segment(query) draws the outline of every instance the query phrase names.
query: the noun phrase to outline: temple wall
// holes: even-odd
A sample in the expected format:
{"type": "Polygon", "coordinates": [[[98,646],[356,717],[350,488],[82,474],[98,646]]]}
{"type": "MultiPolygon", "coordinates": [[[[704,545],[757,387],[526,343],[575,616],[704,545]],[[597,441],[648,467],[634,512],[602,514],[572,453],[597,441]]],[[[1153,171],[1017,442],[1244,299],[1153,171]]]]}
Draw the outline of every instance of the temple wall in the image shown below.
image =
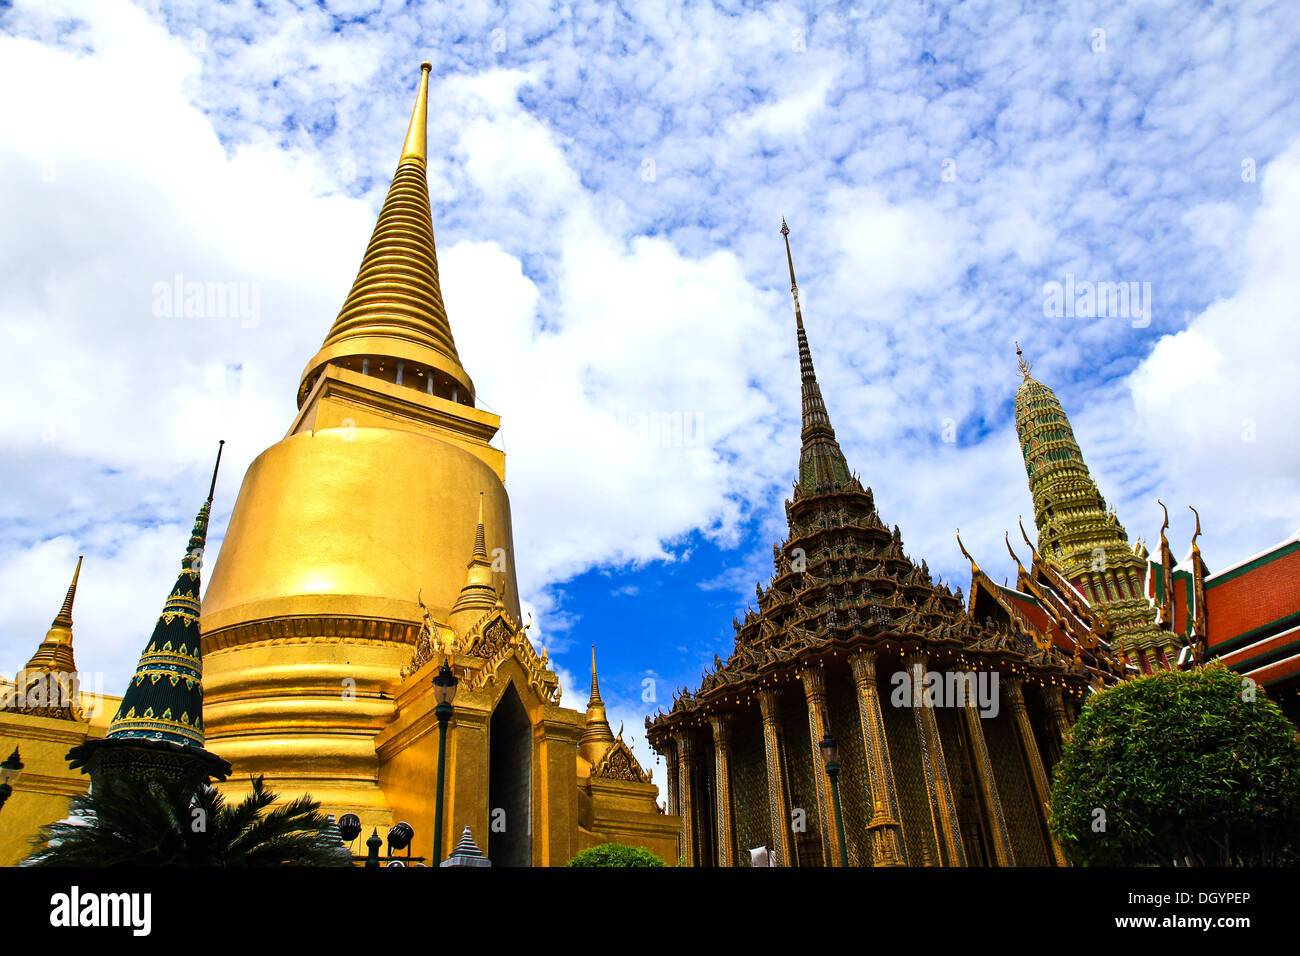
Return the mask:
{"type": "Polygon", "coordinates": [[[984,733],[1017,864],[1032,866],[1051,866],[1052,862],[1049,850],[1045,844],[1031,785],[1028,778],[1010,707],[1004,700],[997,716],[983,720],[984,733]]]}
{"type": "Polygon", "coordinates": [[[734,724],[732,750],[732,789],[734,801],[735,824],[740,865],[748,865],[749,850],[763,846],[771,847],[770,807],[767,792],[767,776],[761,714],[755,705],[738,714],[734,724]]]}

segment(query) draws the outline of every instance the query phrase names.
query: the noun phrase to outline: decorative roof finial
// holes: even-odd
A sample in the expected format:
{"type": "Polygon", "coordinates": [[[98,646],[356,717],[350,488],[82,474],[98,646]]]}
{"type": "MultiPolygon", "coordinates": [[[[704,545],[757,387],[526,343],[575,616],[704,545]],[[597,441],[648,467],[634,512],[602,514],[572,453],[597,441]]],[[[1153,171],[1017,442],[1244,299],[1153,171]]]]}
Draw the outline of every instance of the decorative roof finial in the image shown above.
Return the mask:
{"type": "Polygon", "coordinates": [[[971,565],[973,572],[977,572],[980,570],[975,560],[966,549],[960,538],[960,530],[956,529],[956,539],[962,554],[967,558],[971,565]]]}
{"type": "Polygon", "coordinates": [[[1017,341],[1016,344],[1016,353],[1018,357],[1018,362],[1019,370],[1025,381],[1029,381],[1032,367],[1025,359],[1017,341]]]}

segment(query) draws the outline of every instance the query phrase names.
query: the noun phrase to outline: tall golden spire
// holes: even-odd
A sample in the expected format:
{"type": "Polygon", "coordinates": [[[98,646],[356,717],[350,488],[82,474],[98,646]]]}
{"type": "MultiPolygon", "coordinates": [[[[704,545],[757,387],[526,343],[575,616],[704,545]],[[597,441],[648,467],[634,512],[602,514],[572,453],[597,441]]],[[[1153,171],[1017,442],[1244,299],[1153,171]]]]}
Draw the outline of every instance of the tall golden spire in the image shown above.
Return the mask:
{"type": "Polygon", "coordinates": [[[579,742],[580,754],[594,766],[615,741],[607,716],[605,705],[600,696],[597,676],[594,645],[591,647],[591,664],[592,668],[591,689],[586,715],[586,725],[579,742]]]}
{"type": "Polygon", "coordinates": [[[781,231],[784,238],[796,316],[796,329],[801,375],[802,427],[801,432],[802,447],[800,460],[799,483],[805,492],[836,489],[848,485],[851,479],[848,467],[837,441],[818,383],[802,318],[800,299],[791,256],[788,226],[783,217],[781,231]]]}
{"type": "Polygon", "coordinates": [[[304,370],[298,398],[301,407],[324,366],[332,363],[373,375],[465,404],[473,404],[474,388],[458,357],[441,293],[426,174],[428,79],[431,65],[424,62],[412,115],[394,178],[351,291],[322,346],[304,370]]]}

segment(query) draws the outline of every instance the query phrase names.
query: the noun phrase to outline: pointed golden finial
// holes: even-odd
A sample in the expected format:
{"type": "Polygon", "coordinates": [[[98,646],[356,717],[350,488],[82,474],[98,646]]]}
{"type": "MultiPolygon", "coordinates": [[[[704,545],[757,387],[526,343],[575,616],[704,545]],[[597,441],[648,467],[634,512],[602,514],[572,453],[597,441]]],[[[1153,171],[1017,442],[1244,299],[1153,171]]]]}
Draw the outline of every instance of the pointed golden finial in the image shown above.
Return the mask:
{"type": "Polygon", "coordinates": [[[410,123],[398,164],[408,159],[416,159],[424,163],[427,158],[427,113],[428,79],[432,67],[430,63],[425,62],[421,64],[421,76],[417,96],[410,123]]]}
{"type": "Polygon", "coordinates": [[[73,623],[72,616],[72,610],[80,572],[84,556],[79,556],[72,580],[61,608],[52,623],[52,628],[61,628],[70,629],[73,623]]]}
{"type": "Polygon", "coordinates": [[[478,518],[476,532],[474,556],[476,558],[486,560],[487,556],[485,541],[484,510],[484,493],[480,491],[478,510],[478,518]]]}
{"type": "Polygon", "coordinates": [[[1199,548],[1197,544],[1197,538],[1202,534],[1199,514],[1195,508],[1189,505],[1189,509],[1192,510],[1196,518],[1196,522],[1195,531],[1192,540],[1192,546],[1194,551],[1199,553],[1199,548]]]}
{"type": "Polygon", "coordinates": [[[1024,381],[1029,381],[1032,367],[1025,359],[1017,341],[1016,344],[1016,353],[1018,357],[1018,362],[1019,370],[1023,377],[1024,381]]]}
{"type": "Polygon", "coordinates": [[[591,690],[588,704],[602,702],[599,691],[596,663],[595,648],[594,643],[591,647],[591,690]]]}

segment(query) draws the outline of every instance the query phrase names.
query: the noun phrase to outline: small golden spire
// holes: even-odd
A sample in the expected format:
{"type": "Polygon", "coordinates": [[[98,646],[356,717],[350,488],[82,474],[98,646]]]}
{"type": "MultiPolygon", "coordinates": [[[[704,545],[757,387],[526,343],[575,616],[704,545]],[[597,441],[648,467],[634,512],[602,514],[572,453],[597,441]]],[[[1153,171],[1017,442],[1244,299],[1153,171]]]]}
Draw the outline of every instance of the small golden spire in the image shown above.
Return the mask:
{"type": "Polygon", "coordinates": [[[80,572],[84,556],[79,556],[72,580],[61,608],[52,623],[52,628],[71,629],[73,624],[72,615],[72,610],[80,572]]]}
{"type": "Polygon", "coordinates": [[[596,672],[594,644],[592,646],[592,674],[591,693],[587,707],[585,727],[579,742],[580,753],[592,766],[596,765],[615,740],[608,722],[606,709],[603,701],[600,697],[596,672]]]}
{"type": "Polygon", "coordinates": [[[1023,377],[1024,381],[1029,381],[1032,367],[1025,359],[1017,341],[1016,344],[1016,353],[1018,357],[1018,362],[1019,370],[1023,377]]]}
{"type": "Polygon", "coordinates": [[[487,555],[485,540],[484,513],[484,493],[480,491],[478,509],[478,519],[476,531],[474,556],[476,559],[487,560],[487,555]]]}
{"type": "Polygon", "coordinates": [[[467,563],[465,583],[448,617],[448,624],[457,632],[463,634],[486,613],[495,606],[499,597],[494,582],[494,574],[485,543],[483,493],[480,492],[478,517],[473,554],[467,563]]]}
{"type": "Polygon", "coordinates": [[[591,647],[591,690],[589,700],[589,706],[593,703],[602,702],[599,691],[597,672],[596,665],[595,648],[594,643],[591,647]]]}
{"type": "Polygon", "coordinates": [[[409,159],[416,159],[422,162],[427,161],[427,113],[428,79],[432,66],[428,61],[421,64],[422,73],[411,119],[399,162],[409,159]]]}

